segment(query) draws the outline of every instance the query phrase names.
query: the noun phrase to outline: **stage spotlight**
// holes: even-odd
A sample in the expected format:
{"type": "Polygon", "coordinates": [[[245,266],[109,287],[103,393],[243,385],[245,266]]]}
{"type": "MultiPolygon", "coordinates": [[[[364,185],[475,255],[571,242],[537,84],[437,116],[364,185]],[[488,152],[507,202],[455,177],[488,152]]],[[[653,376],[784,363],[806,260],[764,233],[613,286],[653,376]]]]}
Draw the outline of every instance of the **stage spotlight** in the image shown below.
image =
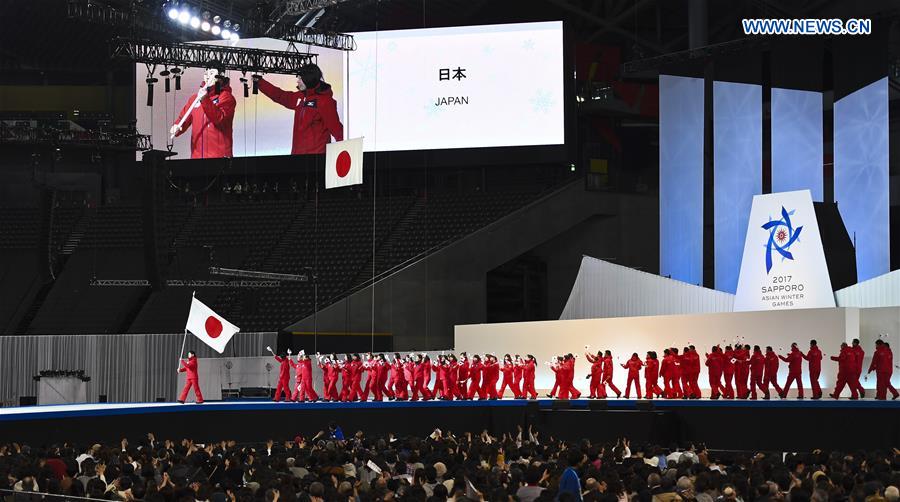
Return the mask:
{"type": "Polygon", "coordinates": [[[219,24],[221,21],[221,17],[218,15],[217,15],[213,17],[213,20],[214,24],[219,24]]]}
{"type": "Polygon", "coordinates": [[[204,11],[202,14],[202,19],[207,21],[210,20],[211,16],[210,12],[208,11],[204,11]]]}
{"type": "Polygon", "coordinates": [[[181,90],[181,76],[182,70],[179,68],[172,68],[170,71],[173,76],[174,74],[175,85],[175,89],[176,91],[181,90]]]}
{"type": "Polygon", "coordinates": [[[236,23],[235,23],[232,28],[233,33],[234,32],[238,32],[240,28],[240,25],[236,23]]]}
{"type": "Polygon", "coordinates": [[[186,9],[184,9],[180,11],[178,18],[179,23],[185,25],[189,22],[191,17],[190,12],[186,9]]]}
{"type": "Polygon", "coordinates": [[[225,40],[229,40],[231,37],[231,32],[227,29],[223,29],[221,33],[221,37],[225,40]]]}
{"type": "Polygon", "coordinates": [[[236,33],[232,33],[230,38],[231,40],[236,42],[240,40],[240,38],[238,34],[236,33]]]}
{"type": "Polygon", "coordinates": [[[193,16],[190,20],[190,24],[192,28],[196,29],[200,27],[201,23],[199,18],[195,16],[193,16]]]}
{"type": "Polygon", "coordinates": [[[240,80],[243,86],[243,94],[244,98],[249,98],[249,88],[248,79],[245,77],[241,77],[240,80]]]}
{"type": "Polygon", "coordinates": [[[146,106],[153,106],[154,100],[153,101],[154,84],[159,80],[151,76],[145,79],[147,86],[147,97],[146,106]]]}
{"type": "Polygon", "coordinates": [[[168,9],[168,16],[172,21],[178,20],[180,13],[179,9],[177,7],[173,6],[168,9]]]}
{"type": "Polygon", "coordinates": [[[200,29],[205,32],[211,31],[210,30],[211,26],[209,22],[207,21],[203,21],[200,26],[200,29]]]}
{"type": "Polygon", "coordinates": [[[214,35],[218,36],[221,32],[221,28],[217,25],[213,25],[211,28],[211,33],[214,35]]]}
{"type": "Polygon", "coordinates": [[[170,86],[170,81],[169,76],[171,72],[167,69],[164,69],[164,70],[160,72],[160,76],[165,77],[164,83],[165,93],[169,93],[171,91],[170,86]]]}
{"type": "Polygon", "coordinates": [[[231,21],[229,20],[225,20],[223,24],[224,28],[230,28],[231,26],[231,21]]]}

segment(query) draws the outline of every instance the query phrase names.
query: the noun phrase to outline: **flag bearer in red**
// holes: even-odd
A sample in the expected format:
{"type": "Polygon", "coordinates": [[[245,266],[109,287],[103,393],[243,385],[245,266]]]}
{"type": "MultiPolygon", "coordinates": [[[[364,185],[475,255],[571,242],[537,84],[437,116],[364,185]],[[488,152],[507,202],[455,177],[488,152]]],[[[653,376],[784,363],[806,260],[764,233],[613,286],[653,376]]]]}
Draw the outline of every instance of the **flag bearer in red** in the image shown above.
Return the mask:
{"type": "Polygon", "coordinates": [[[513,360],[511,354],[505,354],[503,365],[501,369],[502,373],[502,383],[497,395],[502,397],[504,394],[506,389],[509,388],[512,392],[514,397],[518,399],[520,396],[521,392],[515,380],[515,374],[517,365],[513,363],[513,360]]]}
{"type": "Polygon", "coordinates": [[[822,391],[819,382],[819,378],[821,371],[822,351],[818,348],[816,340],[810,340],[810,349],[805,355],[801,353],[803,359],[807,360],[809,365],[809,375],[812,392],[812,400],[819,400],[822,396],[822,391]]]}
{"type": "Polygon", "coordinates": [[[631,386],[634,384],[636,391],[637,399],[642,399],[642,394],[639,376],[640,374],[640,370],[644,365],[637,353],[633,353],[632,357],[621,366],[628,370],[625,397],[627,399],[629,398],[631,386]]]}
{"type": "MultiPolygon", "coordinates": [[[[839,399],[840,394],[844,386],[849,384],[849,380],[853,378],[855,374],[855,358],[852,349],[846,343],[842,343],[839,356],[831,356],[831,360],[838,362],[838,374],[834,390],[831,396],[834,399],[839,399]]],[[[850,384],[851,400],[856,400],[859,398],[856,387],[850,384]]]]}
{"type": "Polygon", "coordinates": [[[724,362],[724,358],[721,349],[718,345],[712,347],[712,352],[706,355],[706,359],[705,364],[707,368],[710,390],[710,399],[719,399],[722,393],[722,386],[721,379],[724,362]]]}
{"type": "Polygon", "coordinates": [[[343,141],[343,128],[337,112],[337,105],[330,85],[323,80],[321,69],[316,64],[309,64],[300,68],[295,91],[285,91],[275,86],[264,79],[258,77],[258,87],[261,92],[277,103],[295,112],[293,128],[292,155],[301,154],[325,154],[325,145],[330,143],[332,137],[337,141],[343,141]]]}
{"type": "Polygon", "coordinates": [[[867,373],[876,372],[876,400],[886,400],[887,390],[891,392],[893,400],[897,400],[900,395],[890,382],[893,371],[893,356],[889,344],[880,339],[876,341],[876,347],[873,358],[867,373]]]}
{"type": "Polygon", "coordinates": [[[764,376],[765,370],[765,357],[758,345],[753,347],[753,352],[750,358],[750,380],[751,400],[757,400],[757,388],[761,391],[764,400],[770,399],[768,388],[765,384],[764,376]]]}
{"type": "Polygon", "coordinates": [[[228,79],[219,69],[209,69],[206,73],[198,91],[190,96],[170,129],[170,134],[174,137],[180,136],[190,125],[191,129],[191,158],[213,158],[232,157],[233,134],[232,127],[236,104],[228,79]],[[199,95],[199,101],[194,108],[190,108],[199,95]],[[180,120],[187,114],[183,124],[180,120]]]}
{"type": "Polygon", "coordinates": [[[788,363],[788,376],[780,397],[785,399],[792,385],[795,381],[798,389],[798,399],[804,399],[804,393],[802,383],[802,364],[803,358],[802,354],[799,350],[796,343],[791,343],[791,350],[787,356],[779,356],[781,360],[788,363]]]}
{"type": "Polygon", "coordinates": [[[274,402],[278,402],[281,400],[281,396],[283,393],[285,401],[291,401],[290,373],[292,364],[290,359],[291,351],[289,348],[287,351],[287,356],[275,354],[271,347],[265,347],[274,357],[279,364],[279,375],[274,397],[274,402]]]}
{"type": "Polygon", "coordinates": [[[536,361],[533,355],[530,354],[526,356],[523,367],[523,384],[522,393],[523,397],[528,395],[530,399],[537,399],[537,393],[535,387],[535,381],[536,361]]]}
{"type": "Polygon", "coordinates": [[[861,385],[859,380],[862,375],[862,369],[864,362],[865,353],[860,344],[859,339],[853,339],[851,349],[854,359],[854,364],[852,367],[852,374],[848,376],[848,384],[855,388],[860,398],[865,398],[865,390],[861,385]]]}
{"type": "Polygon", "coordinates": [[[180,359],[180,367],[177,372],[185,372],[186,376],[185,385],[179,397],[178,402],[184,404],[190,389],[193,388],[197,405],[204,402],[198,379],[198,367],[196,353],[192,350],[187,353],[188,359],[180,359]]]}
{"type": "Polygon", "coordinates": [[[645,375],[644,373],[646,387],[645,392],[646,399],[654,399],[654,394],[658,397],[664,397],[663,391],[658,385],[660,366],[657,354],[655,351],[648,351],[645,360],[645,375]]]}
{"type": "Polygon", "coordinates": [[[606,397],[605,385],[603,383],[603,357],[602,350],[595,355],[588,352],[589,346],[585,346],[585,356],[587,361],[591,363],[590,381],[589,388],[589,398],[605,399],[606,397]]]}
{"type": "Polygon", "coordinates": [[[777,381],[778,370],[780,365],[778,356],[774,351],[771,346],[766,346],[764,377],[764,385],[767,389],[770,384],[778,395],[782,395],[782,390],[777,381]]]}

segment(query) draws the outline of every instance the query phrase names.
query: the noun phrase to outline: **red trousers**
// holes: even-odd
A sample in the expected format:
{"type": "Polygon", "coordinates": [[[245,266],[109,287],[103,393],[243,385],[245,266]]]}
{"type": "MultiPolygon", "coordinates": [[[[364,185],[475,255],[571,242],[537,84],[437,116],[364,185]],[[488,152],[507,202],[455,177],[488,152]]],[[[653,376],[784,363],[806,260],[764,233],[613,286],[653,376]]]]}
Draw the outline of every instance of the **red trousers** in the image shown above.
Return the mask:
{"type": "Polygon", "coordinates": [[[765,398],[768,399],[770,395],[769,392],[768,387],[765,382],[762,375],[755,375],[751,373],[750,380],[751,399],[757,399],[757,390],[758,388],[765,398]]]}
{"type": "Polygon", "coordinates": [[[600,372],[592,372],[591,375],[589,387],[589,397],[594,398],[606,397],[605,388],[603,389],[602,396],[600,391],[602,376],[600,372]]]}
{"type": "Polygon", "coordinates": [[[655,394],[658,396],[663,396],[663,390],[659,387],[656,379],[645,378],[646,382],[645,395],[647,399],[653,399],[655,394]]]}
{"type": "Polygon", "coordinates": [[[614,384],[612,379],[612,375],[608,376],[605,375],[602,382],[604,385],[610,387],[608,388],[617,395],[617,399],[621,394],[621,392],[614,384]]]}
{"type": "Polygon", "coordinates": [[[532,400],[537,398],[537,393],[535,388],[534,379],[533,377],[529,378],[523,378],[522,382],[523,382],[522,396],[530,395],[532,400]]]}
{"type": "MultiPolygon", "coordinates": [[[[845,385],[849,386],[851,393],[851,398],[856,399],[859,397],[856,386],[849,382],[846,376],[839,374],[836,383],[834,390],[833,396],[836,400],[839,397],[845,385]]],[[[858,386],[858,380],[857,383],[858,386]]]]}
{"type": "Polygon", "coordinates": [[[888,389],[895,399],[898,395],[898,391],[892,385],[890,380],[893,372],[876,372],[876,399],[885,400],[888,389]]]}
{"type": "Polygon", "coordinates": [[[815,368],[811,366],[809,370],[811,375],[809,375],[812,394],[813,399],[817,399],[822,397],[822,391],[819,382],[819,377],[821,372],[821,368],[815,368]]]}
{"type": "Polygon", "coordinates": [[[276,388],[274,398],[275,402],[280,401],[282,392],[285,400],[291,400],[291,389],[288,377],[283,378],[279,378],[276,388]]]}
{"type": "Polygon", "coordinates": [[[786,382],[781,392],[782,396],[786,397],[788,392],[795,381],[798,389],[798,398],[804,398],[804,392],[802,382],[801,373],[797,372],[795,373],[789,372],[786,382]]]}
{"type": "Polygon", "coordinates": [[[302,400],[311,400],[313,401],[318,400],[318,396],[314,390],[309,378],[305,379],[297,379],[296,386],[291,398],[293,401],[302,400]]]}
{"type": "Polygon", "coordinates": [[[735,395],[734,389],[732,385],[732,381],[734,376],[734,369],[730,370],[726,369],[723,373],[724,379],[724,387],[723,394],[726,399],[733,399],[735,395]]]}
{"type": "Polygon", "coordinates": [[[722,386],[720,373],[708,372],[708,376],[710,388],[710,398],[717,398],[721,395],[724,390],[722,386]]]}
{"type": "Polygon", "coordinates": [[[394,390],[393,392],[396,399],[403,400],[408,399],[407,382],[404,380],[395,380],[393,384],[394,390]]]}
{"type": "MultiPolygon", "coordinates": [[[[627,379],[625,394],[625,399],[629,398],[631,388],[633,383],[635,388],[636,394],[638,399],[642,398],[641,388],[640,384],[639,375],[629,373],[627,379]]],[[[650,395],[648,392],[648,396],[650,395]]]]}
{"type": "Polygon", "coordinates": [[[204,402],[201,390],[198,383],[198,380],[194,379],[186,379],[184,388],[183,389],[178,400],[182,402],[186,401],[186,399],[190,389],[193,387],[194,392],[195,396],[196,402],[200,403],[204,402]]]}
{"type": "Polygon", "coordinates": [[[518,398],[521,394],[519,387],[516,382],[512,379],[504,377],[499,391],[497,392],[501,398],[503,396],[507,387],[512,391],[514,397],[518,398]]]}

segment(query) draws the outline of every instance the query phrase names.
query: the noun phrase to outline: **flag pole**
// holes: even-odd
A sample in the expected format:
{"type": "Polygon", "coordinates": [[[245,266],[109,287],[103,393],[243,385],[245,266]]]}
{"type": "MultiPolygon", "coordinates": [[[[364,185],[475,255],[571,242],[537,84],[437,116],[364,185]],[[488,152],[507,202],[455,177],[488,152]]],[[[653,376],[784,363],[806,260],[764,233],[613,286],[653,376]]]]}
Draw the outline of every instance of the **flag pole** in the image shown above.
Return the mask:
{"type": "MultiPolygon", "coordinates": [[[[187,331],[188,333],[187,327],[185,327],[184,334],[183,342],[179,359],[178,369],[180,369],[181,363],[183,359],[184,354],[184,350],[186,345],[187,331]]],[[[195,296],[196,290],[192,291],[192,301],[195,296]]]]}

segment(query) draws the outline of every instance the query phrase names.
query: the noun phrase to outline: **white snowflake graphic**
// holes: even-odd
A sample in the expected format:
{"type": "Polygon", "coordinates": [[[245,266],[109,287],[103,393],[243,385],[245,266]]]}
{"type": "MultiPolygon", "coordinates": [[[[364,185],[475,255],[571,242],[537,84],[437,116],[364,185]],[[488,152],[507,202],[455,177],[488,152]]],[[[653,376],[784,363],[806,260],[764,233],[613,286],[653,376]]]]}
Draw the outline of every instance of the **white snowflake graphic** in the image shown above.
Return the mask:
{"type": "Polygon", "coordinates": [[[535,94],[530,100],[533,110],[536,112],[548,113],[555,103],[552,92],[544,89],[538,89],[535,94]]]}
{"type": "Polygon", "coordinates": [[[522,49],[527,50],[533,50],[535,47],[535,43],[533,39],[526,39],[522,44],[522,49]]]}

